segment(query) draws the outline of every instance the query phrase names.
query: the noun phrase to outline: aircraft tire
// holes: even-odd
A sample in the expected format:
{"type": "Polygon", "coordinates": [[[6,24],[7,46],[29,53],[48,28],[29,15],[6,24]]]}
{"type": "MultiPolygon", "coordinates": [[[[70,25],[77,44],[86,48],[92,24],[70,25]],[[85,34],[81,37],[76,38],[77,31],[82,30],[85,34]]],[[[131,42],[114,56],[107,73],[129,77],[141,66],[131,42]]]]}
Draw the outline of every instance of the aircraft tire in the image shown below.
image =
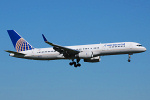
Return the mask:
{"type": "Polygon", "coordinates": [[[77,66],[81,67],[80,66],[82,65],[78,63],[77,66]]]}
{"type": "Polygon", "coordinates": [[[128,58],[128,62],[131,62],[130,58],[129,60],[128,58]]]}
{"type": "Polygon", "coordinates": [[[71,62],[68,64],[72,66],[72,65],[75,63],[71,62]]]}

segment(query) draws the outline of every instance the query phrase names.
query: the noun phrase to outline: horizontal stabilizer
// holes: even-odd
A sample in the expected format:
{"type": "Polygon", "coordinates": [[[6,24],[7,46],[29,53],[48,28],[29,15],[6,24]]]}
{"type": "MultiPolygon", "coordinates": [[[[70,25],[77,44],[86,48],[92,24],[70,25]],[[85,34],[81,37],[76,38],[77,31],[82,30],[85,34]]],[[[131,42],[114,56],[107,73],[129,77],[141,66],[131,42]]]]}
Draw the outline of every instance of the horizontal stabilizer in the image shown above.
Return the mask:
{"type": "Polygon", "coordinates": [[[8,50],[4,50],[7,52],[20,55],[25,55],[25,54],[13,51],[8,50]]]}

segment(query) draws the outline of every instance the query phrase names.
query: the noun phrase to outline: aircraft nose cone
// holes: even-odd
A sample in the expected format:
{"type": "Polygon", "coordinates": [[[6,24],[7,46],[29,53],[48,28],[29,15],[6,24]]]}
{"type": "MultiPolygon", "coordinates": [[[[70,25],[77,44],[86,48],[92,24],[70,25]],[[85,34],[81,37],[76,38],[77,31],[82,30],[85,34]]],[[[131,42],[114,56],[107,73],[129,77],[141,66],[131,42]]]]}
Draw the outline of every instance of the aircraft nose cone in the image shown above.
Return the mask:
{"type": "Polygon", "coordinates": [[[147,50],[144,46],[144,52],[147,50]]]}

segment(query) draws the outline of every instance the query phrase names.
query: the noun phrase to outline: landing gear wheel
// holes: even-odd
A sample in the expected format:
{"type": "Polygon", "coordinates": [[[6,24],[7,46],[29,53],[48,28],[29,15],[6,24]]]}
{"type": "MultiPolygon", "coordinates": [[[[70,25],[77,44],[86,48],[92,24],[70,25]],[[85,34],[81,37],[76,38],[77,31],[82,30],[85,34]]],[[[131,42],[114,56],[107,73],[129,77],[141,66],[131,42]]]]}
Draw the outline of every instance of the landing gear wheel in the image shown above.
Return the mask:
{"type": "Polygon", "coordinates": [[[72,66],[73,64],[75,67],[76,63],[77,62],[71,62],[68,64],[72,66]]]}
{"type": "Polygon", "coordinates": [[[131,59],[130,61],[131,57],[132,54],[129,54],[128,57],[128,62],[131,62],[131,59]]]}
{"type": "Polygon", "coordinates": [[[72,66],[73,64],[73,62],[71,62],[68,64],[72,66]]]}
{"type": "Polygon", "coordinates": [[[77,66],[81,67],[80,66],[82,65],[78,63],[77,66]]]}
{"type": "Polygon", "coordinates": [[[79,63],[80,59],[77,59],[77,62],[74,61],[74,59],[71,60],[73,61],[68,64],[72,66],[73,64],[75,68],[76,67],[80,67],[82,65],[79,63]]]}
{"type": "Polygon", "coordinates": [[[74,67],[77,67],[77,65],[75,61],[74,63],[74,67]]]}
{"type": "Polygon", "coordinates": [[[129,60],[128,58],[128,62],[131,62],[130,58],[129,60]]]}

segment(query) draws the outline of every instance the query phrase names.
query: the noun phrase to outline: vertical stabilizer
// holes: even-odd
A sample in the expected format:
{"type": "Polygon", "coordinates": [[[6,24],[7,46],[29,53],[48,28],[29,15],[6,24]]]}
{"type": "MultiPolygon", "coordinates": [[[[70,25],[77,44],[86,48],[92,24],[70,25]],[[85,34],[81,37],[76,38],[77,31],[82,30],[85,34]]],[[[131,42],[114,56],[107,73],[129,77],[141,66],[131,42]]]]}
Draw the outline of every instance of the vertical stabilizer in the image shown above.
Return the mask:
{"type": "Polygon", "coordinates": [[[17,52],[30,50],[35,49],[24,39],[14,30],[7,30],[8,33],[13,44],[15,49],[16,49],[17,52]]]}

